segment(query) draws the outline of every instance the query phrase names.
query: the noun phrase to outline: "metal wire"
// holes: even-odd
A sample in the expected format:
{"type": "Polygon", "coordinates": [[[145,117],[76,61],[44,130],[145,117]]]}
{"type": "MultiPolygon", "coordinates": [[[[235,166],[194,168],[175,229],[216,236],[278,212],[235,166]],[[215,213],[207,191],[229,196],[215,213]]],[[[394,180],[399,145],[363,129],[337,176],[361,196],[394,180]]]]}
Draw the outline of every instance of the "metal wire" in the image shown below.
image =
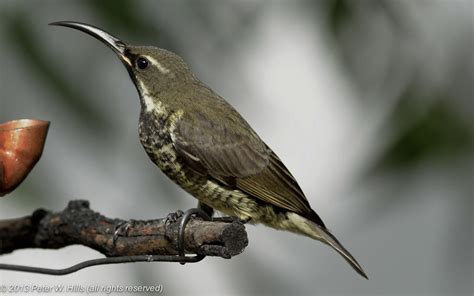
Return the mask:
{"type": "Polygon", "coordinates": [[[139,262],[175,262],[192,263],[199,262],[206,257],[202,255],[190,256],[162,255],[139,255],[135,256],[128,256],[112,257],[88,260],[64,269],[54,269],[21,265],[5,264],[0,264],[0,270],[7,270],[54,275],[66,275],[88,267],[99,265],[124,263],[139,262]]]}
{"type": "MultiPolygon", "coordinates": [[[[178,246],[179,256],[186,258],[185,253],[184,239],[185,233],[185,228],[189,220],[192,216],[192,215],[196,215],[204,219],[209,221],[211,219],[207,213],[206,213],[202,210],[198,208],[193,208],[188,210],[183,214],[183,216],[180,225],[178,235],[178,246]]],[[[188,262],[183,261],[179,264],[183,265],[188,262]]],[[[205,256],[201,255],[198,255],[194,257],[202,256],[204,257],[200,259],[202,260],[205,256]]]]}

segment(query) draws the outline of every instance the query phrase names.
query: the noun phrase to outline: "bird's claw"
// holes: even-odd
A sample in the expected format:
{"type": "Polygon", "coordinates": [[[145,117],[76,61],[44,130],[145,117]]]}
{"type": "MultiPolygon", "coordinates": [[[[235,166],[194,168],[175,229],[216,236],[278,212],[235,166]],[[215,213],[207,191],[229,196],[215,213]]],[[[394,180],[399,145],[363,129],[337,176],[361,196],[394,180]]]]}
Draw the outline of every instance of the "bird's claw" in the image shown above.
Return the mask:
{"type": "Polygon", "coordinates": [[[122,221],[115,226],[112,243],[113,243],[114,246],[119,237],[124,237],[128,236],[128,233],[129,229],[137,222],[134,220],[129,220],[127,221],[122,221]]]}
{"type": "Polygon", "coordinates": [[[170,213],[166,216],[165,221],[165,225],[168,225],[174,223],[185,214],[184,213],[182,210],[177,210],[176,212],[170,213]]]}

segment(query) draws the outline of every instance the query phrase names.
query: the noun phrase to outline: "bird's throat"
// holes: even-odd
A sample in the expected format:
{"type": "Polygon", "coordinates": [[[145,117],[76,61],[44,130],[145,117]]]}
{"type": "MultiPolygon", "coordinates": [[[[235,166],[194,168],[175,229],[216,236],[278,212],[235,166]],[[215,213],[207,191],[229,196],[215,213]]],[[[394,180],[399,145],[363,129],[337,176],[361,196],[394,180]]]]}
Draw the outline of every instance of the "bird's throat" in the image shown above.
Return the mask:
{"type": "Polygon", "coordinates": [[[166,115],[167,111],[165,106],[161,100],[148,90],[144,84],[140,81],[138,81],[137,86],[138,91],[140,96],[140,100],[142,111],[142,112],[149,113],[154,113],[159,116],[166,115]]]}

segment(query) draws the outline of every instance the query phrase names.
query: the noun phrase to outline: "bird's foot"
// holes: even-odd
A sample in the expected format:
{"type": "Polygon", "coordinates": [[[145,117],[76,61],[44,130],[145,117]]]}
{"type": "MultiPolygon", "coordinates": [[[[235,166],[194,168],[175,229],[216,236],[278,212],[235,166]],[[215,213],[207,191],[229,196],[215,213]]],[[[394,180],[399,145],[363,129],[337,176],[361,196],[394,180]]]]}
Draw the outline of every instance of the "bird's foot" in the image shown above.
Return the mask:
{"type": "Polygon", "coordinates": [[[137,221],[132,219],[127,221],[122,221],[115,226],[115,228],[113,236],[113,245],[115,245],[119,237],[127,237],[129,229],[134,226],[137,222],[137,221]]]}
{"type": "Polygon", "coordinates": [[[218,222],[231,223],[235,222],[239,222],[243,224],[245,224],[251,220],[251,218],[241,219],[237,217],[229,216],[225,216],[227,217],[214,217],[213,216],[212,221],[218,222]]]}
{"type": "Polygon", "coordinates": [[[168,225],[174,223],[185,214],[184,213],[182,210],[177,210],[176,212],[170,213],[169,213],[165,219],[165,225],[168,225]]]}

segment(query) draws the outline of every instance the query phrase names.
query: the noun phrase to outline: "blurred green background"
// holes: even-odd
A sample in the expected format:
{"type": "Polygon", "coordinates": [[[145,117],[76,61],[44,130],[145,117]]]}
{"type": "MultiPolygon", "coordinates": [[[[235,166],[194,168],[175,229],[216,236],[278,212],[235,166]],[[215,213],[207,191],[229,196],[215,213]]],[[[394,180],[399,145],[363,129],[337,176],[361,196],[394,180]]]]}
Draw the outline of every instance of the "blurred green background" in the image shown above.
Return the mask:
{"type": "MultiPolygon", "coordinates": [[[[46,26],[51,21],[72,20],[93,24],[132,44],[155,45],[174,51],[186,60],[197,75],[238,109],[267,143],[278,153],[299,181],[311,204],[333,232],[367,270],[370,280],[364,281],[336,254],[326,246],[306,238],[260,226],[247,226],[250,244],[244,253],[230,260],[209,258],[198,264],[181,265],[165,263],[95,267],[64,277],[55,277],[0,271],[0,284],[164,285],[164,293],[174,295],[473,295],[473,154],[474,2],[466,0],[262,1],[66,1],[0,0],[0,122],[21,118],[37,118],[52,121],[43,157],[22,186],[10,195],[0,200],[0,219],[27,215],[39,207],[61,210],[70,199],[89,199],[92,208],[108,216],[141,219],[164,217],[168,212],[195,207],[196,201],[168,180],[148,159],[138,141],[137,129],[139,104],[136,91],[121,63],[110,50],[89,36],[69,29],[46,26]]],[[[56,267],[63,267],[101,255],[85,248],[74,246],[59,250],[22,250],[0,258],[0,262],[56,267]]]]}

